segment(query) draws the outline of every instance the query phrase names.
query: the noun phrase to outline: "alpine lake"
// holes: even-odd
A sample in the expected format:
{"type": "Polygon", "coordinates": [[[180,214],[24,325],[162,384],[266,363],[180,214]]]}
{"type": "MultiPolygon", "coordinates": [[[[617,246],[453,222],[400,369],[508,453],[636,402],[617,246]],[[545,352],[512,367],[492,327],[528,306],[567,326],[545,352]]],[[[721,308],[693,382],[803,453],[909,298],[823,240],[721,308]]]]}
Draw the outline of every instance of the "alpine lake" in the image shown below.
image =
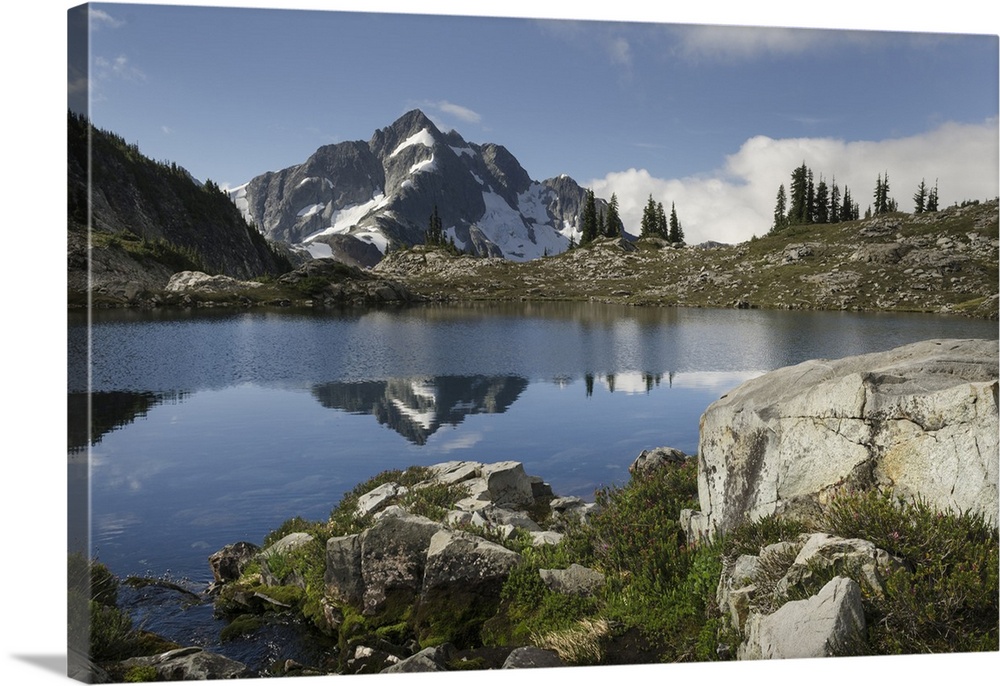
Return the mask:
{"type": "Polygon", "coordinates": [[[346,491],[381,471],[454,460],[523,462],[526,473],[543,477],[558,495],[593,499],[595,488],[627,482],[629,465],[642,450],[666,445],[696,454],[700,416],[711,403],[746,380],[773,369],[815,358],[840,358],[933,338],[998,338],[996,322],[933,315],[625,307],[585,303],[515,303],[324,311],[279,309],[163,311],[101,310],[69,313],[69,502],[89,502],[89,519],[70,507],[69,550],[86,550],[118,576],[152,577],[191,591],[188,595],[160,585],[121,592],[136,624],[185,645],[200,645],[260,668],[279,654],[309,662],[315,649],[294,626],[222,645],[210,602],[195,601],[212,580],[208,556],[237,540],[257,543],[292,516],[324,520],[346,491]]]}

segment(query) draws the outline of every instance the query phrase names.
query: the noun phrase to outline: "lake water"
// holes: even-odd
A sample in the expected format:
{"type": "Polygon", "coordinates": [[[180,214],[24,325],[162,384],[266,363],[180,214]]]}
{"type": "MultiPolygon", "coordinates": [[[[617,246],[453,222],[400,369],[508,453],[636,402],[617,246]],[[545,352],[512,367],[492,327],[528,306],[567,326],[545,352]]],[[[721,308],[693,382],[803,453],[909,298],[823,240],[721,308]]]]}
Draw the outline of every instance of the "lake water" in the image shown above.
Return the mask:
{"type": "MultiPolygon", "coordinates": [[[[89,330],[85,317],[71,317],[69,330],[70,484],[85,484],[89,474],[91,552],[119,575],[167,576],[201,586],[212,580],[206,558],[224,545],[244,539],[256,543],[290,516],[325,519],[347,489],[380,471],[448,460],[517,460],[550,483],[557,494],[591,497],[598,486],[627,481],[629,464],[641,450],[667,444],[693,454],[697,448],[699,417],[709,404],[744,381],[766,371],[813,358],[832,358],[886,349],[925,338],[998,337],[997,323],[939,316],[640,308],[585,304],[518,304],[470,306],[425,306],[399,310],[328,312],[264,311],[168,313],[119,311],[95,312],[89,330]],[[90,385],[92,396],[93,442],[88,441],[85,392],[90,385]]],[[[70,521],[70,549],[85,538],[87,521],[70,521]]]]}

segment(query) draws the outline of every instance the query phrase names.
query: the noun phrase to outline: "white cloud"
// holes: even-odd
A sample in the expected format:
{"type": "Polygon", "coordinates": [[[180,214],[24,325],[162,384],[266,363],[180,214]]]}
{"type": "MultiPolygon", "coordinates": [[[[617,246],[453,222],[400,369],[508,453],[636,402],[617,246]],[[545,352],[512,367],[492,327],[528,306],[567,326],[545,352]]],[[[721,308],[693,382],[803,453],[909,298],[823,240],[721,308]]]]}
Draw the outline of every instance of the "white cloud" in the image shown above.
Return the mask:
{"type": "Polygon", "coordinates": [[[627,67],[632,65],[631,47],[629,41],[622,37],[618,36],[609,41],[608,47],[608,51],[613,63],[627,67]]]}
{"type": "Polygon", "coordinates": [[[445,113],[455,117],[465,122],[474,123],[479,123],[481,120],[481,115],[471,109],[446,101],[439,101],[436,105],[439,110],[445,113]]]}
{"type": "Polygon", "coordinates": [[[745,58],[762,54],[797,54],[816,47],[818,38],[827,34],[815,31],[786,28],[755,28],[736,26],[687,26],[674,30],[675,36],[679,41],[675,52],[687,58],[745,58]]]}
{"type": "Polygon", "coordinates": [[[478,124],[481,122],[482,118],[480,114],[469,108],[451,102],[446,100],[438,101],[424,101],[416,104],[441,128],[448,128],[448,125],[443,122],[439,122],[439,120],[451,118],[457,119],[465,123],[478,124]]]}
{"type": "Polygon", "coordinates": [[[118,28],[124,24],[124,22],[113,17],[105,11],[91,7],[88,14],[90,19],[91,29],[96,30],[102,26],[106,26],[112,28],[118,28]]]}
{"type": "Polygon", "coordinates": [[[919,46],[925,49],[941,40],[941,35],[870,30],[835,30],[820,28],[806,28],[728,25],[690,25],[668,28],[673,55],[689,60],[735,61],[774,56],[792,56],[816,51],[864,49],[868,45],[884,47],[889,40],[919,46]]]}
{"type": "Polygon", "coordinates": [[[734,243],[765,234],[770,229],[778,186],[784,184],[787,191],[792,170],[805,162],[819,181],[820,175],[830,184],[849,188],[862,213],[868,207],[878,174],[889,173],[890,195],[904,212],[913,210],[912,197],[922,179],[930,185],[938,183],[941,207],[972,199],[986,200],[998,196],[998,121],[994,119],[978,124],[947,123],[931,131],[911,137],[878,141],[847,141],[825,138],[772,139],[761,135],[747,140],[738,151],[727,157],[722,168],[710,174],[679,179],[657,179],[641,168],[611,173],[588,184],[602,198],[617,193],[621,215],[628,231],[638,234],[642,211],[650,194],[668,210],[673,202],[689,243],[711,240],[734,243]]]}
{"type": "Polygon", "coordinates": [[[94,66],[97,78],[102,79],[117,78],[134,81],[143,81],[146,77],[144,73],[139,69],[131,65],[129,58],[124,55],[120,55],[112,59],[108,59],[99,55],[94,57],[94,66]]]}

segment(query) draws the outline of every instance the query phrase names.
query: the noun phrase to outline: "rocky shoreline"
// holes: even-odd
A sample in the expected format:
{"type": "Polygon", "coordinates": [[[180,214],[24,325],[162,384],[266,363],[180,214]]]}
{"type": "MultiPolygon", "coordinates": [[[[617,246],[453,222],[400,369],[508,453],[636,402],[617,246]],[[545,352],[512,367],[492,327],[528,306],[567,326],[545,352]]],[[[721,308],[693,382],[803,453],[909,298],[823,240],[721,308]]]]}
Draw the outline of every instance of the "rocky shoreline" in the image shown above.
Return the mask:
{"type": "MultiPolygon", "coordinates": [[[[327,658],[317,665],[281,660],[269,674],[350,674],[655,662],[670,659],[704,660],[785,658],[997,649],[998,341],[931,340],[880,353],[833,361],[819,360],[771,372],[746,383],[709,407],[703,415],[697,458],[666,447],[644,451],[632,462],[629,484],[600,493],[594,502],[558,497],[541,477],[526,474],[522,462],[450,462],[383,473],[348,493],[324,523],[291,519],[259,545],[245,540],[220,549],[208,559],[215,581],[209,595],[232,635],[251,635],[276,617],[298,616],[328,647],[327,658]],[[651,616],[621,604],[636,592],[654,611],[651,616]],[[683,605],[684,616],[665,618],[683,605]]],[[[250,674],[246,666],[196,647],[185,647],[109,666],[114,675],[142,668],[157,679],[216,678],[250,674]]]]}

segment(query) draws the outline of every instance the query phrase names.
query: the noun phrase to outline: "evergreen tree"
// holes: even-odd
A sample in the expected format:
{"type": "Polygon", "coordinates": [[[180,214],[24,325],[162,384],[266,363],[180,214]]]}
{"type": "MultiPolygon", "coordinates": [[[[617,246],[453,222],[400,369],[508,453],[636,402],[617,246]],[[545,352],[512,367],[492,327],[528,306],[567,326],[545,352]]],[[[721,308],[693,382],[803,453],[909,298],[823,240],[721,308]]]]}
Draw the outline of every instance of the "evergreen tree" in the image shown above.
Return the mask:
{"type": "Polygon", "coordinates": [[[853,202],[849,188],[845,185],[842,206],[840,212],[840,217],[841,221],[851,221],[859,218],[858,210],[858,206],[853,202]]]}
{"type": "Polygon", "coordinates": [[[829,191],[824,179],[821,177],[819,183],[816,188],[815,195],[815,205],[814,222],[821,224],[825,224],[830,221],[829,214],[829,191]]]}
{"type": "Polygon", "coordinates": [[[682,228],[677,216],[674,204],[672,203],[669,225],[669,240],[673,243],[684,243],[684,236],[682,228]]]}
{"type": "Polygon", "coordinates": [[[580,245],[585,245],[593,241],[598,235],[598,217],[596,207],[596,200],[593,191],[589,189],[586,191],[582,222],[582,233],[580,245]]]}
{"type": "Polygon", "coordinates": [[[650,194],[646,205],[643,211],[640,227],[642,237],[647,237],[657,235],[656,214],[656,205],[651,194],[650,194]]]}
{"type": "Polygon", "coordinates": [[[938,210],[939,197],[938,192],[938,184],[936,179],[935,182],[935,186],[929,190],[925,211],[930,212],[937,212],[938,210]]]}
{"type": "Polygon", "coordinates": [[[772,234],[779,232],[787,227],[787,198],[784,184],[780,184],[776,200],[771,231],[772,234]]]}
{"type": "Polygon", "coordinates": [[[884,177],[880,174],[878,178],[875,190],[873,195],[874,201],[872,210],[874,215],[883,214],[894,210],[895,203],[889,199],[889,186],[888,173],[886,172],[884,177]]]}
{"type": "Polygon", "coordinates": [[[920,214],[924,212],[926,208],[928,193],[924,179],[922,179],[915,194],[914,194],[913,199],[915,204],[914,211],[915,214],[920,214]]]}
{"type": "Polygon", "coordinates": [[[837,223],[841,221],[840,192],[834,177],[831,184],[829,219],[830,223],[837,223]]]}
{"type": "Polygon", "coordinates": [[[605,235],[612,238],[620,236],[620,228],[621,222],[618,210],[619,204],[616,194],[613,193],[609,203],[607,216],[605,220],[605,235]]]}
{"type": "Polygon", "coordinates": [[[668,239],[668,225],[667,220],[662,202],[657,203],[656,212],[656,233],[665,239],[668,239]]]}
{"type": "Polygon", "coordinates": [[[807,169],[806,196],[806,205],[804,213],[803,223],[807,224],[816,222],[816,197],[813,177],[813,173],[811,169],[807,169]]]}
{"type": "Polygon", "coordinates": [[[442,222],[439,215],[437,206],[435,205],[432,213],[429,218],[428,227],[425,233],[425,245],[432,246],[438,246],[445,245],[446,241],[442,226],[442,222]]]}
{"type": "Polygon", "coordinates": [[[597,227],[597,236],[603,237],[606,233],[606,223],[605,219],[604,210],[600,209],[598,212],[597,227]]]}
{"type": "Polygon", "coordinates": [[[808,209],[807,200],[808,169],[803,161],[803,164],[792,172],[789,193],[788,224],[791,225],[806,223],[807,209],[808,209]]]}

